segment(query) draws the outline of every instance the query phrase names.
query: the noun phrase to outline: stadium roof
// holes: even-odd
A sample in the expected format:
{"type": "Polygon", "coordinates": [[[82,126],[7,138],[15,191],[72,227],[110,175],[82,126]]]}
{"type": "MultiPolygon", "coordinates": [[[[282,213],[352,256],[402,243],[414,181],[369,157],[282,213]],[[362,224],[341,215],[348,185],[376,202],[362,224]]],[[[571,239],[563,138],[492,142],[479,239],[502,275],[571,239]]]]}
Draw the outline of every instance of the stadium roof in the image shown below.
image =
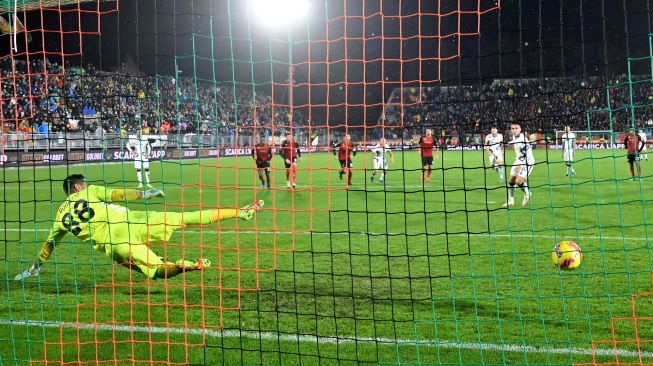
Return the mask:
{"type": "MultiPolygon", "coordinates": [[[[114,0],[17,0],[18,12],[34,10],[41,8],[55,8],[64,7],[80,3],[101,2],[116,1],[114,0]]],[[[0,14],[12,12],[14,11],[14,0],[0,0],[0,14]]]]}

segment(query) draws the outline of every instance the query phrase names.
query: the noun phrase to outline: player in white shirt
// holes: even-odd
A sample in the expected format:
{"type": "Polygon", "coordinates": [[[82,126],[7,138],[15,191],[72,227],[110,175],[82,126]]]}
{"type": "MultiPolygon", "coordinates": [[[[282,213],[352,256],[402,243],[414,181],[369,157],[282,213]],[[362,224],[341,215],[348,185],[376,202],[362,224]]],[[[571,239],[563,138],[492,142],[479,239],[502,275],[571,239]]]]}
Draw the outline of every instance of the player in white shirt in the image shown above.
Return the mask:
{"type": "Polygon", "coordinates": [[[644,144],[644,145],[640,153],[640,158],[642,158],[648,161],[647,144],[647,137],[646,133],[642,130],[639,130],[638,135],[640,139],[644,144]]]}
{"type": "Polygon", "coordinates": [[[574,158],[575,153],[576,135],[570,131],[570,127],[566,125],[565,132],[561,139],[563,148],[562,152],[564,161],[567,168],[565,177],[569,177],[570,172],[573,178],[575,175],[575,171],[572,165],[574,158]]]}
{"type": "Polygon", "coordinates": [[[381,138],[379,143],[374,146],[371,150],[373,158],[373,166],[374,170],[371,175],[370,182],[374,182],[374,178],[379,170],[381,171],[381,175],[379,179],[379,183],[383,183],[388,167],[388,162],[386,154],[390,156],[392,163],[394,163],[394,157],[392,153],[390,145],[387,144],[385,138],[381,138]]]}
{"type": "Polygon", "coordinates": [[[143,188],[143,182],[142,171],[144,171],[145,183],[148,188],[152,188],[150,181],[149,158],[152,151],[152,146],[151,141],[138,135],[137,135],[136,139],[130,139],[128,146],[132,154],[137,174],[137,179],[139,183],[138,188],[143,188]]]}
{"type": "Polygon", "coordinates": [[[504,179],[503,156],[502,144],[503,146],[503,135],[498,133],[497,128],[491,128],[491,134],[487,135],[484,143],[486,152],[487,151],[490,164],[499,175],[499,180],[501,183],[504,179]]]}
{"type": "Polygon", "coordinates": [[[525,194],[521,205],[527,206],[532,195],[527,185],[527,181],[528,177],[532,172],[535,162],[532,149],[532,145],[526,134],[521,132],[521,125],[514,122],[511,126],[512,139],[509,144],[513,145],[516,155],[515,160],[511,169],[511,175],[508,182],[509,186],[508,195],[508,200],[502,207],[506,207],[514,205],[514,196],[515,186],[519,186],[525,194]]]}

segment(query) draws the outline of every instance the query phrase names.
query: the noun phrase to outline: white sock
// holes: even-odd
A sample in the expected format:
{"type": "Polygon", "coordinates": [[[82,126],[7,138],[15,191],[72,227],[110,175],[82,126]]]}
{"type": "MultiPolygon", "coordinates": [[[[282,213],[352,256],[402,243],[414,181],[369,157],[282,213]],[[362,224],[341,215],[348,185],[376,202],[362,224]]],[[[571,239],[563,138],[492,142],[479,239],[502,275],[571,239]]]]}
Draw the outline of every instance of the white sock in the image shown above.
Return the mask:
{"type": "Polygon", "coordinates": [[[148,170],[146,170],[145,173],[146,184],[149,184],[150,182],[150,171],[148,170]]]}
{"type": "Polygon", "coordinates": [[[142,177],[141,170],[137,170],[137,179],[140,185],[141,183],[142,185],[142,177]]]}
{"type": "Polygon", "coordinates": [[[509,186],[509,192],[508,190],[509,195],[509,199],[512,200],[514,199],[514,195],[515,185],[514,183],[510,183],[509,186]]]}
{"type": "Polygon", "coordinates": [[[520,187],[524,193],[526,199],[530,197],[529,193],[529,189],[527,183],[525,182],[521,184],[520,187]]]}
{"type": "Polygon", "coordinates": [[[386,174],[382,172],[380,178],[379,178],[381,181],[384,180],[385,175],[386,174]]]}

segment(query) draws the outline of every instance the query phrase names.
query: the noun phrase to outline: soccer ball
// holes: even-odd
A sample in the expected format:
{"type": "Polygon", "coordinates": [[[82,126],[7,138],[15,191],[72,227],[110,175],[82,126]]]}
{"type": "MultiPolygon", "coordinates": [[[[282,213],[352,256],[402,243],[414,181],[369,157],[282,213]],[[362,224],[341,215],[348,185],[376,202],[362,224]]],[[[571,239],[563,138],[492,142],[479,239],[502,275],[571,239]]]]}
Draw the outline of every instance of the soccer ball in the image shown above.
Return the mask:
{"type": "Polygon", "coordinates": [[[570,241],[561,241],[555,245],[552,254],[552,260],[555,266],[556,266],[563,270],[572,270],[577,268],[580,266],[583,257],[581,248],[574,242],[570,241]]]}

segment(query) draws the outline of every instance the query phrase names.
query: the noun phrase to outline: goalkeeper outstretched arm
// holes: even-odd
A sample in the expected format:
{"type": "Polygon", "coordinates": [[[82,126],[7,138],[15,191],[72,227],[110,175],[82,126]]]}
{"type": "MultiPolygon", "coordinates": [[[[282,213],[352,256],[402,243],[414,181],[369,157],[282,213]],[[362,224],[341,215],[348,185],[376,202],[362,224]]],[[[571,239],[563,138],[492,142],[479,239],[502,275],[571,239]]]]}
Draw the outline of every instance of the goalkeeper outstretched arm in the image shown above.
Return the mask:
{"type": "Polygon", "coordinates": [[[146,191],[142,191],[133,189],[113,189],[110,196],[110,202],[129,201],[134,201],[142,199],[147,199],[155,197],[164,197],[165,195],[163,191],[158,189],[151,189],[146,191]]]}

